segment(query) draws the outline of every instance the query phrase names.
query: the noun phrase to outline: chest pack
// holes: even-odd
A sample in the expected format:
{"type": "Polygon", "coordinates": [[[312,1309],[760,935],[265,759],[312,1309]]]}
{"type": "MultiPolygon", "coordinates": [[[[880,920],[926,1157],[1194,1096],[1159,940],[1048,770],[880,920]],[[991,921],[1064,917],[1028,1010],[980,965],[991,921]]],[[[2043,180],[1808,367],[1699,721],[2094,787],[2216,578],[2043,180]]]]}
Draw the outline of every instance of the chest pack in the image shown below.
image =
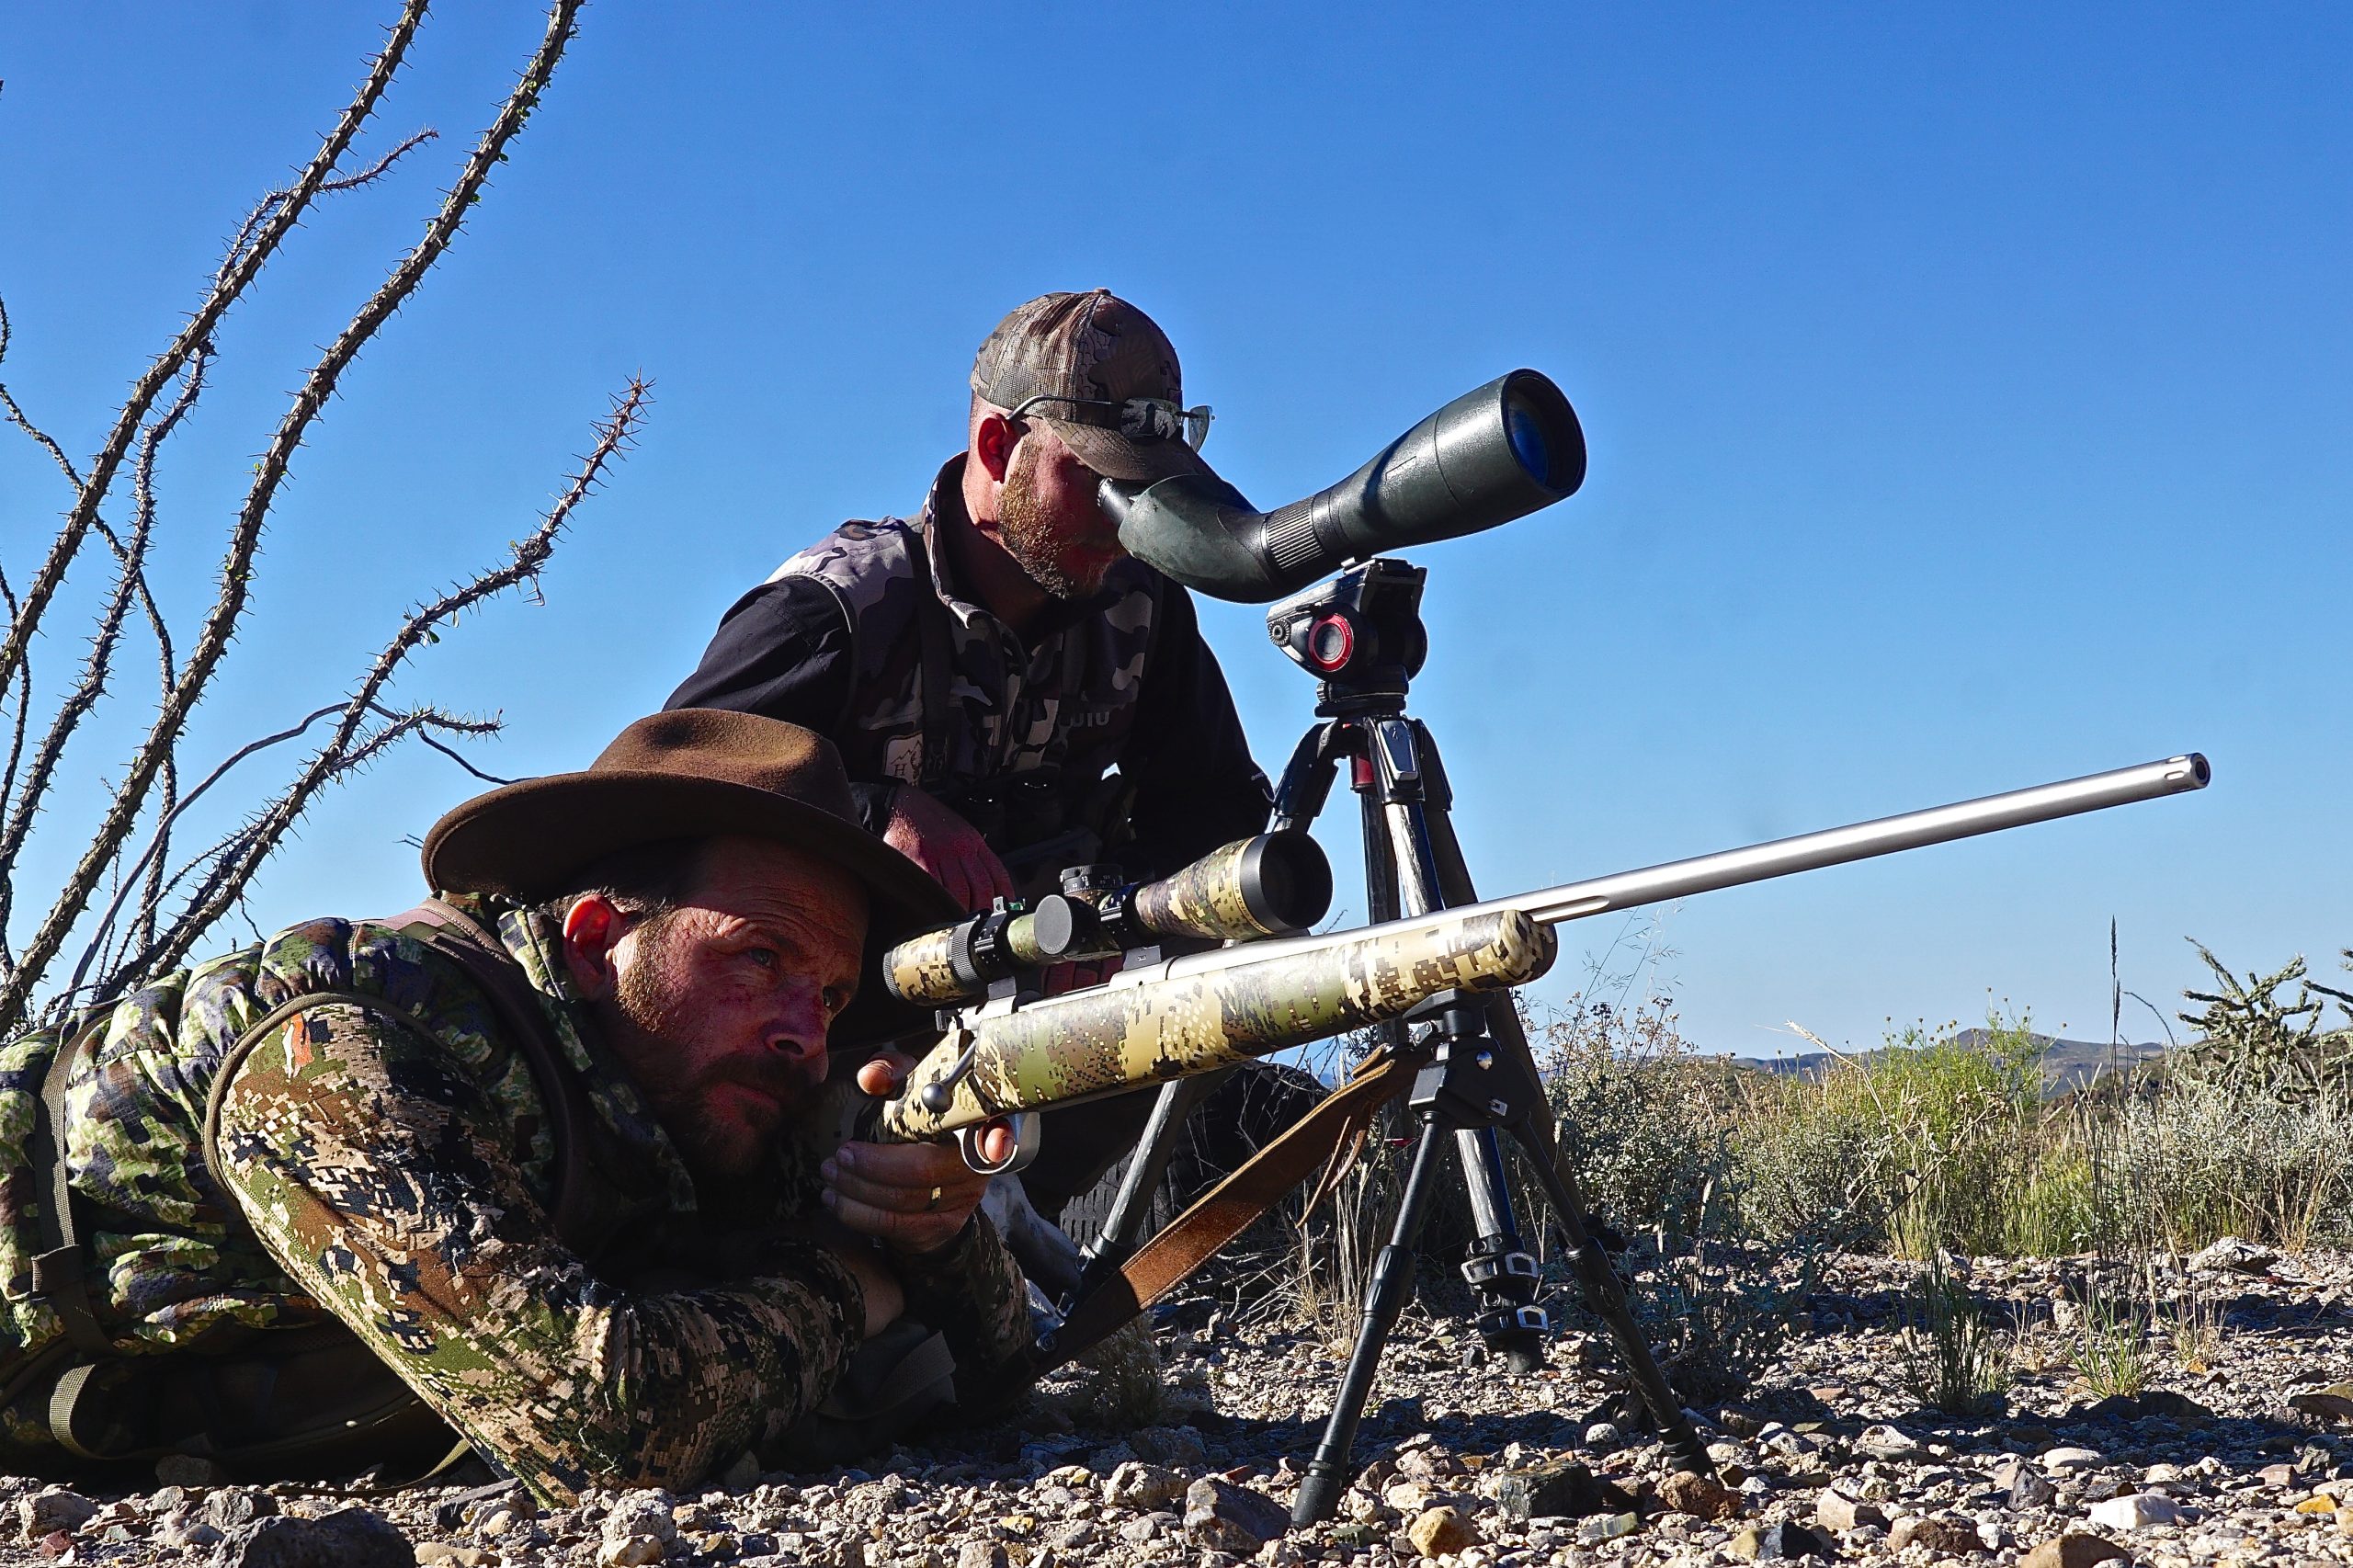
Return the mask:
{"type": "Polygon", "coordinates": [[[1029,648],[991,615],[953,610],[943,597],[932,558],[937,523],[926,519],[850,522],[779,566],[770,581],[791,576],[821,585],[837,602],[849,633],[849,678],[842,709],[828,730],[854,779],[916,784],[972,822],[1000,856],[1024,855],[1042,867],[1097,859],[1122,837],[1134,790],[1112,771],[1126,744],[1162,617],[1159,580],[1136,568],[1105,603],[1029,648]]]}
{"type": "MultiPolygon", "coordinates": [[[[83,1461],[117,1462],[182,1451],[211,1459],[233,1471],[274,1476],[334,1473],[441,1452],[443,1468],[468,1452],[436,1414],[339,1323],[260,1331],[225,1354],[123,1355],[97,1324],[91,1279],[102,1266],[89,1252],[89,1226],[64,1158],[68,1089],[77,1067],[105,1032],[112,1007],[97,1007],[65,1029],[44,1073],[30,1147],[39,1249],[32,1261],[33,1295],[51,1310],[63,1331],[5,1374],[0,1409],[50,1386],[40,1421],[58,1446],[83,1461]]],[[[448,903],[433,900],[381,922],[456,963],[478,987],[527,1065],[548,1113],[553,1157],[551,1218],[557,1238],[571,1251],[592,1257],[608,1235],[613,1206],[596,1172],[590,1150],[593,1110],[529,979],[494,936],[448,903]]],[[[217,1183],[222,1176],[214,1142],[222,1097],[248,1052],[304,1009],[324,1004],[356,1006],[403,1029],[420,1029],[414,1017],[381,997],[320,990],[290,997],[243,1031],[223,1057],[208,1097],[201,1156],[217,1183]]]]}

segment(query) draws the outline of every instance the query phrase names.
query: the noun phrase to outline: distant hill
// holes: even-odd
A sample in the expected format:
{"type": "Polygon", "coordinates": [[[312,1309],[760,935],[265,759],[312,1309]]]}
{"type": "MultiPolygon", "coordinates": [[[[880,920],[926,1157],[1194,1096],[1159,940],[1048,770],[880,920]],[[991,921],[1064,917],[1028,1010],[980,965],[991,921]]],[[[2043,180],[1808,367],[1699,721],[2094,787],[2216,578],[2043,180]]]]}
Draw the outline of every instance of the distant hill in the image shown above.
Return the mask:
{"type": "MultiPolygon", "coordinates": [[[[2162,1055],[2168,1048],[2163,1043],[2131,1043],[2115,1045],[2037,1035],[2032,1037],[2043,1050],[2041,1063],[2047,1091],[2055,1093],[2076,1089],[2110,1071],[2126,1070],[2162,1055]]],[[[1735,1065],[1780,1075],[1816,1076],[1832,1064],[1835,1059],[1826,1052],[1817,1051],[1774,1058],[1730,1057],[1735,1065]]],[[[1980,1044],[1990,1038],[1987,1030],[1974,1028],[1959,1032],[1954,1038],[1964,1044],[1980,1044]]],[[[1887,1047],[1854,1054],[1858,1060],[1880,1056],[1887,1047]]]]}

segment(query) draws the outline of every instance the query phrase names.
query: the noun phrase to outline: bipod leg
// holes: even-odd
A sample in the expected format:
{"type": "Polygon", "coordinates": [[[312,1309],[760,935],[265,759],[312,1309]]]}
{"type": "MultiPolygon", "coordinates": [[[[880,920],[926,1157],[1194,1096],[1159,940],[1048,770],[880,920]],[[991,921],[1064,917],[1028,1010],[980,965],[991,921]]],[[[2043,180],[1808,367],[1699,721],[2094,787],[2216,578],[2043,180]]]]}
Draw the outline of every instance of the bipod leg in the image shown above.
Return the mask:
{"type": "MultiPolygon", "coordinates": [[[[1365,720],[1366,830],[1369,845],[1379,831],[1388,848],[1387,865],[1399,889],[1396,902],[1374,918],[1423,914],[1475,901],[1450,823],[1450,792],[1427,726],[1399,714],[1365,720]]],[[[1472,1324],[1490,1352],[1502,1357],[1510,1372],[1525,1375],[1542,1369],[1549,1319],[1536,1301],[1540,1274],[1516,1221],[1499,1140],[1492,1124],[1459,1126],[1454,1137],[1476,1235],[1461,1267],[1477,1303],[1472,1324]]],[[[1498,1014],[1517,1024],[1507,994],[1487,1007],[1491,1020],[1498,1014]]],[[[1527,1090],[1539,1095],[1530,1061],[1527,1090]]],[[[1465,1036],[1461,1048],[1477,1050],[1465,1036]]]]}
{"type": "Polygon", "coordinates": [[[1293,1524],[1302,1526],[1332,1517],[1354,1472],[1349,1457],[1383,1349],[1414,1288],[1420,1236],[1440,1158],[1441,1133],[1435,1112],[1426,1112],[1390,1240],[1378,1256],[1369,1282],[1358,1333],[1322,1438],[1299,1489],[1292,1512],[1293,1524]]]}
{"type": "Polygon", "coordinates": [[[1581,1200],[1547,1140],[1535,1137],[1525,1115],[1509,1128],[1523,1148],[1569,1243],[1567,1259],[1580,1282],[1588,1308],[1602,1321],[1652,1415],[1674,1468],[1712,1476],[1713,1469],[1699,1434],[1674,1394],[1631,1311],[1622,1286],[1602,1247],[1587,1233],[1581,1200]]]}
{"type": "Polygon", "coordinates": [[[1066,1313],[1131,1257],[1145,1238],[1142,1233],[1151,1212],[1153,1196],[1165,1178],[1188,1116],[1233,1075],[1234,1068],[1219,1072],[1169,1081],[1162,1085],[1150,1118],[1097,1235],[1081,1252],[1078,1282],[1058,1305],[1066,1313]]]}

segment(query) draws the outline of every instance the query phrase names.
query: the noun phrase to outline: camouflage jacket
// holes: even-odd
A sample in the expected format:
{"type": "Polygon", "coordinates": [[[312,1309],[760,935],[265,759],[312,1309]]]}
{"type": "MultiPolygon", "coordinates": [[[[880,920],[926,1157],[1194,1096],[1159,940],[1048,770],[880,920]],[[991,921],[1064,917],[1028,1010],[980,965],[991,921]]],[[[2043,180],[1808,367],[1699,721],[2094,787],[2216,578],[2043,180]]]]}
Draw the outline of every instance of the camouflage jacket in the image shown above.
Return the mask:
{"type": "MultiPolygon", "coordinates": [[[[805,1142],[782,1159],[774,1211],[756,1226],[704,1226],[688,1172],[573,991],[552,929],[535,911],[468,904],[521,964],[585,1100],[602,1215],[593,1259],[561,1245],[550,1223],[557,1160],[543,1089],[479,985],[450,958],[382,925],[320,919],[183,973],[120,1002],[69,1080],[63,1161],[85,1223],[95,1317],[118,1358],[262,1354],[281,1331],[340,1323],[453,1427],[547,1498],[564,1499],[591,1485],[686,1484],[776,1437],[823,1400],[860,1340],[860,1289],[831,1251],[790,1235],[793,1222],[818,1211],[815,1150],[805,1142]],[[217,1179],[202,1155],[207,1105],[225,1054],[273,1008],[313,994],[247,1051],[217,1103],[217,1179]]],[[[54,1032],[0,1046],[0,1378],[61,1335],[57,1316],[32,1289],[32,1130],[54,1032]]],[[[1029,1340],[1024,1287],[1003,1244],[980,1216],[954,1243],[920,1259],[897,1259],[913,1313],[947,1331],[961,1363],[995,1366],[1029,1340]]],[[[34,1459],[51,1440],[41,1415],[48,1381],[20,1392],[0,1417],[0,1448],[34,1459]]]]}
{"type": "Polygon", "coordinates": [[[788,561],[729,611],[697,672],[672,695],[669,706],[741,709],[805,725],[833,738],[878,830],[892,783],[914,783],[961,811],[1003,855],[1082,827],[1131,846],[1110,851],[1131,872],[1165,873],[1220,845],[1261,830],[1267,812],[1267,784],[1253,763],[1222,673],[1199,634],[1189,597],[1160,574],[1132,558],[1118,561],[1094,599],[1054,608],[1026,641],[959,588],[939,529],[962,524],[961,456],[943,467],[918,518],[849,522],[788,561]]]}

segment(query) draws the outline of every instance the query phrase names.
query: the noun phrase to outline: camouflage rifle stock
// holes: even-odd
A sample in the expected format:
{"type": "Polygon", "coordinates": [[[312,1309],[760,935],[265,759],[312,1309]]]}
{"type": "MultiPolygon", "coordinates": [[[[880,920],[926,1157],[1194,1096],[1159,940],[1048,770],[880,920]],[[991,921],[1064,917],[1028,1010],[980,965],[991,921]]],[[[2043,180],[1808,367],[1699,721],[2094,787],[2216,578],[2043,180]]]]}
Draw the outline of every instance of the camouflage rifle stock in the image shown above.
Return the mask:
{"type": "Polygon", "coordinates": [[[1245,943],[1122,971],[1099,985],[1041,999],[1001,998],[957,1012],[943,1041],[917,1064],[904,1095],[883,1107],[882,1136],[909,1141],[956,1133],[978,1169],[977,1134],[988,1120],[1207,1072],[1404,1016],[1438,993],[1517,987],[1543,974],[1557,951],[1552,926],[1584,917],[2202,788],[2211,777],[2205,758],[2195,754],[1346,931],[1245,943]]]}

